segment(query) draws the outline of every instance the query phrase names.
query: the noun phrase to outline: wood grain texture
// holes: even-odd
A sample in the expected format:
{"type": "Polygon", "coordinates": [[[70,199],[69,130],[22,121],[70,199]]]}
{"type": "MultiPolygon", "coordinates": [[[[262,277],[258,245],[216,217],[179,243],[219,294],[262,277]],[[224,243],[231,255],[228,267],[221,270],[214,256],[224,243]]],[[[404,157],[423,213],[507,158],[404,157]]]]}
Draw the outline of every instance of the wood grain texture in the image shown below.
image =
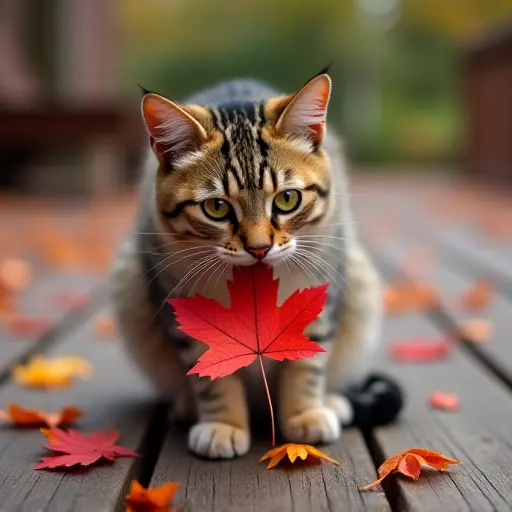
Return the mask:
{"type": "MultiPolygon", "coordinates": [[[[120,443],[127,448],[137,450],[141,448],[151,422],[154,411],[154,401],[150,390],[127,361],[120,342],[100,340],[95,337],[91,320],[71,336],[52,348],[50,355],[65,355],[82,356],[92,363],[94,370],[93,379],[77,382],[67,390],[45,392],[17,387],[14,383],[9,383],[0,389],[0,406],[13,401],[27,407],[33,406],[52,411],[66,405],[75,405],[85,411],[86,415],[76,426],[84,432],[115,426],[121,433],[120,443]]],[[[52,454],[43,448],[46,441],[38,429],[25,430],[15,429],[5,426],[0,429],[0,511],[5,512],[18,511],[31,512],[46,510],[63,512],[80,511],[114,511],[118,506],[121,511],[123,498],[131,475],[138,477],[139,459],[129,458],[117,458],[113,464],[107,463],[87,469],[74,469],[67,471],[37,471],[33,469],[41,457],[52,454]]]]}
{"type": "MultiPolygon", "coordinates": [[[[512,394],[501,382],[459,348],[455,348],[448,360],[439,362],[420,364],[400,364],[385,356],[381,359],[380,369],[395,376],[407,392],[406,407],[399,422],[392,426],[375,429],[374,440],[384,459],[411,447],[422,447],[438,451],[463,461],[462,465],[455,466],[444,474],[428,470],[418,482],[412,482],[404,478],[390,477],[387,489],[400,510],[424,511],[431,510],[454,511],[474,510],[483,511],[512,510],[512,445],[509,428],[512,423],[512,394]],[[460,411],[448,412],[431,409],[428,403],[429,394],[435,390],[459,394],[461,401],[460,411]]],[[[385,340],[393,340],[420,337],[438,337],[441,333],[430,321],[420,316],[402,316],[385,320],[385,340]]]]}
{"type": "Polygon", "coordinates": [[[361,435],[356,429],[349,429],[344,432],[340,441],[333,445],[324,447],[326,453],[341,463],[340,467],[324,462],[318,465],[288,465],[288,469],[266,470],[266,462],[258,465],[258,460],[269,448],[269,438],[264,439],[262,431],[247,456],[229,461],[208,461],[197,458],[188,452],[186,429],[174,426],[168,433],[153,475],[152,485],[159,485],[168,480],[185,483],[177,496],[177,502],[183,501],[187,511],[235,512],[263,511],[267,512],[352,511],[386,511],[390,509],[383,493],[360,493],[358,489],[376,477],[376,473],[361,435]]]}
{"type": "MultiPolygon", "coordinates": [[[[76,273],[61,273],[57,274],[48,274],[40,277],[28,288],[19,294],[18,300],[19,304],[17,314],[47,319],[51,327],[49,334],[45,338],[51,337],[51,330],[55,329],[63,319],[72,309],[71,305],[62,304],[54,299],[59,293],[73,291],[77,291],[89,294],[99,283],[99,277],[88,276],[76,273]]],[[[8,372],[13,364],[24,357],[30,351],[34,350],[43,337],[39,335],[17,335],[10,332],[0,321],[0,377],[8,372]]]]}
{"type": "Polygon", "coordinates": [[[505,378],[512,384],[512,343],[510,343],[510,334],[512,330],[512,297],[503,293],[500,282],[484,271],[471,274],[468,268],[454,260],[444,257],[445,253],[438,238],[430,234],[430,238],[421,229],[411,230],[402,235],[399,243],[391,243],[382,245],[379,249],[379,253],[383,255],[395,265],[400,265],[408,251],[419,245],[420,238],[423,245],[428,244],[438,256],[438,261],[433,265],[428,274],[430,283],[436,286],[442,296],[442,309],[448,320],[447,325],[451,322],[455,330],[457,326],[461,326],[467,321],[473,319],[485,319],[492,323],[493,334],[489,343],[474,343],[472,349],[477,353],[481,355],[505,378]],[[496,291],[493,295],[489,307],[481,311],[470,312],[461,307],[461,296],[479,279],[490,280],[496,284],[496,291]]]}

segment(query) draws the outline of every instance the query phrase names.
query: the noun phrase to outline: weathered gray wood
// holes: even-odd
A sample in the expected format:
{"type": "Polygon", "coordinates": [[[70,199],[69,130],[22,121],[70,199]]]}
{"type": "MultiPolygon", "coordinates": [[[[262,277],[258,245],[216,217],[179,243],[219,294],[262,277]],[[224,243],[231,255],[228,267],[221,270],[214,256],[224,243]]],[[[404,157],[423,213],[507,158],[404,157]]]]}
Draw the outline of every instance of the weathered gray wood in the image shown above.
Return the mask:
{"type": "MultiPolygon", "coordinates": [[[[55,296],[59,293],[69,291],[78,291],[90,294],[99,283],[98,276],[88,276],[81,274],[63,272],[43,275],[27,289],[20,293],[19,300],[19,314],[47,318],[51,326],[50,331],[44,337],[48,343],[51,339],[51,331],[57,327],[59,323],[72,309],[72,305],[60,304],[56,303],[55,296]]],[[[4,377],[14,363],[26,356],[29,352],[34,350],[41,340],[41,336],[35,335],[28,335],[18,336],[9,332],[4,325],[0,322],[0,378],[4,377]]],[[[77,308],[77,312],[85,308],[77,308]]]]}
{"type": "Polygon", "coordinates": [[[354,429],[347,429],[336,444],[323,448],[328,455],[341,462],[340,468],[324,461],[321,465],[292,467],[287,469],[266,470],[266,463],[258,464],[258,460],[269,448],[269,438],[261,432],[247,456],[229,461],[205,461],[191,455],[187,447],[186,430],[174,426],[168,434],[153,475],[152,485],[159,485],[166,481],[183,482],[184,488],[178,492],[176,500],[186,502],[186,511],[236,512],[263,511],[267,512],[352,511],[381,511],[390,510],[383,493],[360,493],[358,489],[375,478],[375,469],[360,433],[354,429]]]}
{"type": "Polygon", "coordinates": [[[510,341],[510,334],[512,330],[512,298],[501,293],[501,288],[497,288],[497,293],[493,295],[492,300],[489,307],[483,311],[469,312],[460,307],[460,297],[479,279],[488,279],[488,273],[471,274],[466,266],[460,265],[455,261],[443,257],[445,253],[440,245],[439,239],[433,237],[431,233],[429,238],[425,238],[425,232],[421,229],[411,230],[403,234],[399,243],[384,244],[379,248],[380,253],[397,265],[403,260],[403,255],[407,253],[409,249],[418,245],[416,241],[419,237],[432,248],[438,255],[438,259],[429,273],[430,280],[439,290],[443,299],[443,310],[452,322],[460,326],[469,319],[486,319],[492,323],[493,331],[492,340],[488,343],[473,343],[473,350],[485,357],[496,370],[512,383],[512,345],[510,341]]]}
{"type": "MultiPolygon", "coordinates": [[[[52,355],[69,355],[86,357],[94,367],[94,376],[91,380],[77,382],[67,390],[46,392],[17,387],[12,381],[0,389],[0,406],[15,402],[27,407],[31,406],[49,410],[55,410],[66,405],[75,405],[83,409],[86,415],[77,425],[84,432],[115,426],[121,433],[120,444],[131,449],[145,449],[144,439],[154,415],[154,400],[148,386],[138,375],[127,361],[120,342],[100,340],[95,338],[91,320],[69,337],[56,345],[48,352],[52,355]]],[[[132,476],[139,478],[140,459],[128,458],[119,458],[112,464],[108,463],[82,470],[56,471],[37,471],[33,469],[42,456],[52,455],[42,447],[47,442],[38,430],[22,430],[6,427],[0,428],[0,509],[4,512],[16,511],[33,512],[42,510],[75,511],[111,511],[115,509],[124,510],[122,503],[127,484],[132,476]]]]}
{"type": "MultiPolygon", "coordinates": [[[[422,447],[435,450],[463,461],[462,465],[455,466],[444,474],[429,471],[416,483],[400,477],[390,477],[387,488],[400,510],[432,510],[455,511],[473,510],[484,511],[512,509],[512,446],[509,427],[512,423],[512,395],[509,389],[460,349],[455,348],[448,360],[429,364],[400,364],[386,357],[381,360],[381,369],[394,375],[402,384],[407,393],[407,404],[400,421],[394,425],[377,429],[374,433],[375,442],[385,458],[389,457],[407,448],[422,447]],[[459,394],[461,401],[460,411],[445,412],[431,409],[428,404],[428,394],[437,390],[459,394]]],[[[385,329],[385,340],[392,340],[420,336],[439,336],[440,332],[425,318],[417,316],[403,316],[387,319],[385,329]]]]}

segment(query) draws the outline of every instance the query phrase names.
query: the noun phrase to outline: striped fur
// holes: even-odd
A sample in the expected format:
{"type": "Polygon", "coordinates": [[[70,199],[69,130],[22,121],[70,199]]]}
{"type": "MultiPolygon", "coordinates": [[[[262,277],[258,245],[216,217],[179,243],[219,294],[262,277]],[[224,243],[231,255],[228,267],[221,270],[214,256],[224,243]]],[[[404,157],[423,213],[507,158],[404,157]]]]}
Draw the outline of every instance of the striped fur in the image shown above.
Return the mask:
{"type": "MultiPolygon", "coordinates": [[[[250,446],[249,409],[257,411],[266,404],[259,369],[251,367],[216,381],[184,376],[206,347],[180,332],[166,299],[171,296],[189,296],[197,292],[229,305],[226,283],[233,265],[251,265],[264,253],[264,261],[273,266],[275,275],[280,278],[279,299],[280,303],[295,290],[330,280],[327,307],[306,333],[327,349],[327,353],[298,362],[266,363],[272,393],[276,393],[281,430],[289,440],[305,442],[328,442],[337,439],[342,425],[372,414],[372,410],[357,407],[357,399],[340,394],[347,384],[358,382],[369,363],[378,339],[381,312],[379,278],[366,254],[359,245],[351,217],[343,157],[338,138],[322,124],[330,90],[330,80],[323,73],[314,78],[295,95],[281,95],[259,82],[244,80],[224,83],[179,105],[151,93],[144,96],[143,111],[153,148],[144,171],[137,227],[120,250],[113,272],[113,299],[121,333],[135,361],[163,395],[173,400],[176,416],[198,419],[189,434],[190,449],[204,456],[228,458],[245,453],[250,446]],[[277,196],[287,190],[298,191],[297,209],[288,214],[276,207],[277,196]],[[209,216],[205,201],[216,198],[229,203],[229,209],[220,222],[209,216]]],[[[385,418],[394,417],[394,409],[385,418]]]]}

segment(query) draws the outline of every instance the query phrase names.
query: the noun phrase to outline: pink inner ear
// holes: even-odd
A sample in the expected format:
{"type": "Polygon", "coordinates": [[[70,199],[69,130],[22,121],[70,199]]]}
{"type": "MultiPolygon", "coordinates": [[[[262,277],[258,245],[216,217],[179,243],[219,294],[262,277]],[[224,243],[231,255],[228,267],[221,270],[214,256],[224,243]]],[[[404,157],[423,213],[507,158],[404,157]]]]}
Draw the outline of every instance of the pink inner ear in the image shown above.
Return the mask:
{"type": "Polygon", "coordinates": [[[318,142],[324,137],[327,111],[331,87],[331,83],[330,78],[326,75],[320,75],[309,82],[297,93],[283,113],[277,125],[278,132],[285,135],[290,135],[305,136],[314,142],[318,142]]]}
{"type": "Polygon", "coordinates": [[[154,151],[160,154],[169,153],[179,153],[186,151],[195,149],[206,136],[204,128],[192,117],[178,106],[167,99],[154,95],[148,95],[143,99],[142,111],[145,122],[150,135],[150,143],[154,151]]]}

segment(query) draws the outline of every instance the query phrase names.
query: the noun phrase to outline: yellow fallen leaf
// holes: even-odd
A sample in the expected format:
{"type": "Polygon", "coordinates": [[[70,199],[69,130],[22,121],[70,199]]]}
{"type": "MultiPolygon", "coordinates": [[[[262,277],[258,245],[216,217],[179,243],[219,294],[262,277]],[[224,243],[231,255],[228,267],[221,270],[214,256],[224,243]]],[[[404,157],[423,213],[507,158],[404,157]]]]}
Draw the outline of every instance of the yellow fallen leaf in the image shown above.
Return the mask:
{"type": "Polygon", "coordinates": [[[29,361],[25,366],[21,365],[15,366],[12,370],[13,377],[18,384],[28,387],[49,388],[63,388],[68,387],[74,377],[88,378],[92,372],[92,366],[85,360],[78,357],[61,357],[50,359],[40,356],[36,356],[29,361]]]}
{"type": "Polygon", "coordinates": [[[266,469],[271,469],[276,466],[287,456],[291,463],[294,463],[297,458],[304,460],[310,456],[316,460],[323,459],[339,466],[339,462],[331,458],[316,448],[310,445],[307,445],[288,443],[275,448],[273,448],[260,458],[259,462],[270,459],[266,469]]]}

